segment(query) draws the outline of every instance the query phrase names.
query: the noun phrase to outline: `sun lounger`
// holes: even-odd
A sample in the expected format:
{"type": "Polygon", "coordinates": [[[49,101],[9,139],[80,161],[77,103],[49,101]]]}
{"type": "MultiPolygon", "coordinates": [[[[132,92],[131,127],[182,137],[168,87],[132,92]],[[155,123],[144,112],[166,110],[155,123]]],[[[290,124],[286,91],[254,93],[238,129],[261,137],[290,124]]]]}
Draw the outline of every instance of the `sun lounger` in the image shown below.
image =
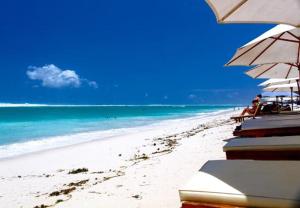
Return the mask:
{"type": "Polygon", "coordinates": [[[189,180],[187,184],[180,188],[179,193],[182,204],[182,208],[234,208],[246,207],[269,208],[293,208],[300,207],[300,182],[299,178],[300,166],[300,161],[265,161],[243,160],[224,160],[222,161],[210,161],[206,163],[194,177],[189,180]]]}
{"type": "Polygon", "coordinates": [[[270,120],[258,119],[246,121],[241,125],[236,127],[235,131],[233,133],[234,136],[245,137],[256,137],[277,136],[287,136],[300,135],[300,119],[296,118],[292,119],[282,119],[270,120]]]}
{"type": "Polygon", "coordinates": [[[234,116],[230,118],[236,121],[234,122],[241,122],[245,120],[245,118],[254,118],[259,115],[260,115],[262,106],[262,104],[259,104],[256,109],[254,114],[246,115],[238,116],[234,116]]]}
{"type": "Polygon", "coordinates": [[[234,120],[235,120],[236,123],[245,121],[246,118],[255,118],[255,115],[245,115],[241,116],[235,116],[229,117],[234,120]]]}
{"type": "Polygon", "coordinates": [[[223,150],[226,154],[227,159],[241,159],[264,160],[300,160],[300,136],[287,136],[285,137],[273,137],[251,138],[239,138],[231,139],[223,148],[223,150]]]}
{"type": "MultiPolygon", "coordinates": [[[[278,114],[274,115],[269,115],[261,116],[257,116],[255,119],[263,121],[266,120],[285,120],[300,119],[300,114],[278,114]]],[[[254,122],[253,120],[246,120],[245,122],[247,123],[248,122],[254,122]]],[[[254,121],[256,122],[258,121],[254,121]]]]}
{"type": "Polygon", "coordinates": [[[260,114],[258,115],[249,115],[241,116],[231,117],[231,119],[233,119],[237,122],[248,122],[253,120],[254,119],[265,120],[274,120],[291,119],[296,119],[296,118],[300,119],[300,114],[272,114],[264,115],[260,114]],[[253,119],[247,120],[244,119],[247,118],[253,118],[253,119]]]}
{"type": "Polygon", "coordinates": [[[235,120],[237,122],[241,122],[245,121],[245,118],[256,118],[270,119],[268,120],[274,119],[278,119],[287,118],[285,119],[296,117],[300,119],[300,111],[296,111],[288,112],[283,111],[279,113],[269,114],[265,114],[261,112],[261,107],[256,109],[258,110],[253,115],[235,116],[231,117],[231,119],[235,120]]]}
{"type": "Polygon", "coordinates": [[[281,111],[280,114],[293,115],[300,114],[300,111],[299,110],[295,110],[293,111],[281,111]]]}

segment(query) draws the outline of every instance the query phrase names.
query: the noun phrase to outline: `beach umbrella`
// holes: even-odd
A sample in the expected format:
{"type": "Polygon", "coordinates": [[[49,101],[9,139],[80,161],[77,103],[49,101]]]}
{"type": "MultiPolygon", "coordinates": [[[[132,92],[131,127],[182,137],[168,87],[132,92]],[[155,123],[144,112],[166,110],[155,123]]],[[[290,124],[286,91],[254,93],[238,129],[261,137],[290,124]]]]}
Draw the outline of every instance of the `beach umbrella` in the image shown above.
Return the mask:
{"type": "Polygon", "coordinates": [[[300,26],[300,14],[299,16],[300,8],[300,0],[206,0],[206,1],[212,9],[219,23],[266,23],[289,24],[295,26],[300,26]]]}
{"type": "Polygon", "coordinates": [[[275,92],[290,92],[291,101],[292,107],[292,111],[293,109],[293,101],[294,103],[293,97],[294,91],[298,91],[299,87],[298,82],[294,83],[287,84],[283,84],[273,85],[267,87],[263,89],[264,91],[275,92]]]}
{"type": "Polygon", "coordinates": [[[247,75],[253,78],[276,79],[287,79],[292,78],[299,77],[299,69],[297,65],[297,64],[280,63],[277,63],[273,64],[267,64],[259,65],[245,72],[247,75]]]}
{"type": "MultiPolygon", "coordinates": [[[[280,84],[299,83],[299,78],[298,78],[300,73],[299,64],[298,66],[294,66],[294,64],[274,63],[276,64],[266,64],[260,65],[251,69],[246,72],[247,75],[253,78],[275,78],[274,80],[270,81],[266,81],[267,84],[271,84],[268,82],[276,82],[280,84]],[[279,82],[284,82],[284,80],[289,83],[281,83],[279,82]]],[[[298,84],[298,91],[300,95],[300,85],[298,84]]]]}
{"type": "MultiPolygon", "coordinates": [[[[262,91],[263,100],[267,102],[271,102],[275,101],[278,102],[278,98],[281,97],[286,97],[291,96],[291,92],[290,91],[282,92],[278,92],[276,91],[272,92],[268,91],[264,91],[263,93],[262,91]]],[[[294,97],[299,96],[295,93],[293,93],[292,96],[294,97]]]]}
{"type": "MultiPolygon", "coordinates": [[[[253,65],[269,64],[282,63],[287,63],[288,66],[300,68],[299,62],[300,58],[300,28],[296,28],[288,25],[278,25],[247,44],[237,50],[235,54],[231,60],[226,65],[244,65],[248,66],[253,65]]],[[[271,68],[277,65],[269,65],[271,68]]],[[[280,78],[285,78],[284,76],[280,78]]],[[[268,70],[268,68],[265,69],[268,70]]]]}
{"type": "Polygon", "coordinates": [[[298,91],[298,87],[297,83],[292,83],[290,84],[283,84],[273,85],[266,87],[263,89],[264,91],[273,92],[290,92],[292,89],[292,92],[298,91]]]}
{"type": "MultiPolygon", "coordinates": [[[[246,74],[254,78],[290,78],[299,77],[300,73],[300,28],[296,28],[288,25],[278,25],[242,47],[238,49],[234,56],[226,65],[260,65],[246,72],[246,74]]],[[[300,88],[298,88],[299,94],[300,92],[300,88]]]]}
{"type": "MultiPolygon", "coordinates": [[[[264,91],[263,93],[262,91],[262,95],[265,101],[265,99],[270,99],[270,102],[272,98],[276,97],[280,96],[278,97],[282,96],[285,97],[290,96],[290,91],[288,92],[275,92],[277,91],[272,92],[268,91],[264,91]]],[[[297,94],[295,93],[293,93],[293,96],[297,96],[297,94]]]]}
{"type": "Polygon", "coordinates": [[[286,84],[296,83],[299,79],[299,77],[295,77],[297,78],[283,79],[270,79],[259,84],[258,86],[261,86],[268,87],[273,85],[286,84]]]}

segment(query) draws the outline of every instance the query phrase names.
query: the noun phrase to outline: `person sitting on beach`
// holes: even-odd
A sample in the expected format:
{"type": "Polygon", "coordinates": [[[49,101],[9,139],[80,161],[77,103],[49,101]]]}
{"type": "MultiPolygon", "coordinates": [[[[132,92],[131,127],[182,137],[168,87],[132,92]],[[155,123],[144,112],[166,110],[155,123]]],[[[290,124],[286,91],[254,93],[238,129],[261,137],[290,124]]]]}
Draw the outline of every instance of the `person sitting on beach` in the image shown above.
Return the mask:
{"type": "Polygon", "coordinates": [[[250,115],[255,114],[256,111],[261,101],[262,96],[259,93],[254,99],[253,101],[252,99],[252,105],[251,109],[250,107],[245,108],[241,114],[239,115],[241,116],[245,116],[243,115],[248,114],[250,115]]]}
{"type": "Polygon", "coordinates": [[[259,102],[260,104],[262,97],[262,96],[263,95],[259,94],[253,99],[259,102]]]}

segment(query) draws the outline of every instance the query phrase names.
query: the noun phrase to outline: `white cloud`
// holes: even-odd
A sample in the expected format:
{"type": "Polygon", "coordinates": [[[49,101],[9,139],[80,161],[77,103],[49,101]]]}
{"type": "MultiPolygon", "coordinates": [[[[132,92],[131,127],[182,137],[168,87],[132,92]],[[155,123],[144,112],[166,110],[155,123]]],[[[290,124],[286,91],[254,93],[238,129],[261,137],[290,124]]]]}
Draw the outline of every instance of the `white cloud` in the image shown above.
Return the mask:
{"type": "Polygon", "coordinates": [[[41,85],[44,87],[54,88],[71,87],[78,88],[83,84],[81,83],[85,82],[89,85],[88,86],[95,88],[99,88],[96,82],[94,81],[90,81],[86,79],[81,79],[77,73],[73,70],[63,70],[52,64],[48,65],[47,65],[40,67],[32,66],[28,67],[27,76],[32,80],[37,80],[41,81],[41,85]]]}
{"type": "Polygon", "coordinates": [[[87,81],[88,85],[91,87],[96,88],[94,89],[98,88],[98,86],[97,82],[93,81],[87,81]]]}

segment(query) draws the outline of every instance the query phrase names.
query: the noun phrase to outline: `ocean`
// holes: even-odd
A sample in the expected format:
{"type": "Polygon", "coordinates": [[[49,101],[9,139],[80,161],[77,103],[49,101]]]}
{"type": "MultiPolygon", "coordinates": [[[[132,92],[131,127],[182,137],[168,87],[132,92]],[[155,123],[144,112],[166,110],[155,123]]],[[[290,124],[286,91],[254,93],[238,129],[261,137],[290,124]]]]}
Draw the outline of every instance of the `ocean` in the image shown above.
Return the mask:
{"type": "Polygon", "coordinates": [[[38,105],[0,105],[0,158],[5,158],[47,149],[55,148],[73,144],[111,137],[129,132],[136,127],[150,125],[155,123],[172,119],[183,118],[202,115],[212,112],[220,111],[232,108],[234,106],[224,105],[226,106],[208,105],[196,106],[174,105],[162,106],[158,105],[154,106],[88,106],[62,105],[58,106],[38,105]]]}

